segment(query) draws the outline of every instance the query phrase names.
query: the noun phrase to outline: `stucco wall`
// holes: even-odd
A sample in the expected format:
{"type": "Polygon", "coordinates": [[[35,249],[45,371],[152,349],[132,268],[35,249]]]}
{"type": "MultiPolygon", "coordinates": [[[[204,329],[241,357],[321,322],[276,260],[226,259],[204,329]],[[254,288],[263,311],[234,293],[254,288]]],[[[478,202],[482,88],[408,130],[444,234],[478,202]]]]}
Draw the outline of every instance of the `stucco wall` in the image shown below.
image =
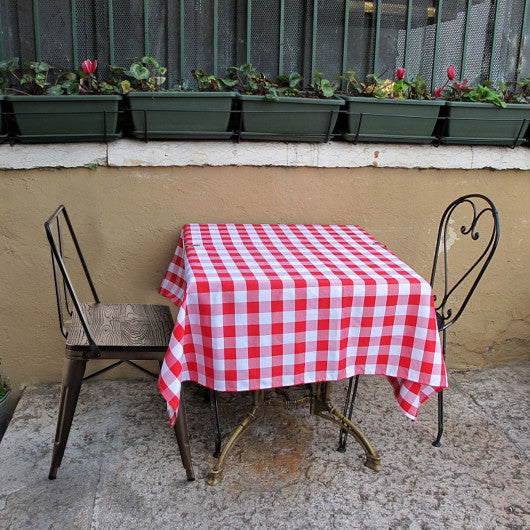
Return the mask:
{"type": "MultiPolygon", "coordinates": [[[[28,383],[60,381],[65,342],[58,329],[49,253],[42,222],[62,203],[68,207],[101,298],[106,301],[168,302],[156,293],[176,246],[180,228],[185,222],[232,222],[345,223],[361,225],[425,277],[429,275],[438,221],[445,206],[458,196],[476,191],[487,195],[495,202],[501,217],[501,238],[498,252],[461,322],[449,331],[449,366],[479,366],[528,356],[530,341],[530,284],[527,271],[530,261],[529,212],[530,182],[528,171],[506,170],[405,169],[373,167],[346,168],[229,166],[225,167],[118,167],[25,169],[0,171],[0,283],[2,287],[0,341],[1,371],[10,376],[15,392],[28,383]]],[[[113,375],[137,376],[126,369],[113,375]]]]}

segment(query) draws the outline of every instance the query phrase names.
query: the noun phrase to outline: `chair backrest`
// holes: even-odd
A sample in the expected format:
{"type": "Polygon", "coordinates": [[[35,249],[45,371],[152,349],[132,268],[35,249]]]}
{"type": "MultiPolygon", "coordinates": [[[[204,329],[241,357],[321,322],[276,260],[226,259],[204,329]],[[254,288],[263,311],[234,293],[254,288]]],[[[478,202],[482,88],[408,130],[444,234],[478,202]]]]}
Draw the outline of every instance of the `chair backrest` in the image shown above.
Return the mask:
{"type": "Polygon", "coordinates": [[[461,197],[450,204],[446,209],[440,221],[430,283],[434,290],[439,261],[443,262],[443,297],[435,297],[439,331],[443,331],[458,320],[467,305],[495,252],[499,238],[499,218],[498,213],[492,201],[484,195],[476,194],[469,194],[461,197]],[[450,278],[449,263],[449,251],[457,239],[466,240],[469,244],[466,251],[466,256],[474,260],[470,266],[465,268],[464,272],[456,276],[454,280],[450,278]],[[478,240],[483,244],[471,245],[478,240]],[[457,223],[455,227],[450,225],[457,223]]]}
{"type": "Polygon", "coordinates": [[[57,305],[60,329],[65,339],[68,334],[65,311],[71,318],[75,309],[87,338],[90,349],[98,358],[101,354],[89,328],[86,317],[82,310],[79,300],[73,285],[65,263],[66,260],[76,259],[81,267],[95,302],[99,303],[100,301],[90,275],[71,222],[64,205],[60,205],[57,209],[44,224],[46,233],[51,249],[52,265],[57,305]],[[65,255],[66,248],[71,249],[72,245],[74,250],[73,255],[65,255]],[[63,230],[65,225],[68,230],[63,230]]]}

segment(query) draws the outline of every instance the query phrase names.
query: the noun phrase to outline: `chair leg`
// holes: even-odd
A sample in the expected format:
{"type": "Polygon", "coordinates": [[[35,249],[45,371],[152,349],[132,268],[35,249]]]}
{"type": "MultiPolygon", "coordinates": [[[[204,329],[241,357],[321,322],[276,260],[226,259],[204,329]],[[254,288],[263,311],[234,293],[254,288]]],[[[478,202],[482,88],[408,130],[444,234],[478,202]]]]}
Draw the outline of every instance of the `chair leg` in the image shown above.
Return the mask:
{"type": "Polygon", "coordinates": [[[195,476],[192,463],[186,416],[182,392],[181,393],[181,398],[176,422],[174,426],[174,431],[176,436],[182,462],[185,469],[188,481],[192,481],[195,480],[195,476]]]}
{"type": "Polygon", "coordinates": [[[441,445],[440,441],[442,437],[444,428],[443,407],[443,391],[438,392],[438,431],[436,439],[432,444],[433,446],[438,447],[441,445]]]}
{"type": "MultiPolygon", "coordinates": [[[[359,380],[359,375],[350,378],[345,402],[344,411],[343,415],[347,417],[351,421],[356,396],[358,388],[359,380]]],[[[339,438],[339,445],[337,450],[340,452],[346,452],[346,444],[348,433],[346,430],[342,429],[341,428],[339,438]]]]}
{"type": "Polygon", "coordinates": [[[73,419],[86,366],[87,360],[66,358],[64,366],[58,416],[55,439],[51,464],[48,478],[52,480],[56,478],[57,470],[61,464],[73,419]]]}

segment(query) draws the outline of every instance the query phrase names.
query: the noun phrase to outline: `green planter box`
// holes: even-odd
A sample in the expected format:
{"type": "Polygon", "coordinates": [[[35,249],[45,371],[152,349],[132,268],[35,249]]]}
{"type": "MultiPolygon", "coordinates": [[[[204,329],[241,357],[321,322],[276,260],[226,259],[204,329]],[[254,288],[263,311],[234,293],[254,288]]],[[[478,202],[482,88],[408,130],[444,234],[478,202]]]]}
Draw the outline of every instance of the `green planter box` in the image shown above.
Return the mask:
{"type": "Polygon", "coordinates": [[[497,145],[504,146],[520,145],[523,141],[530,122],[530,104],[507,104],[507,108],[501,108],[489,103],[459,102],[446,102],[447,110],[447,125],[442,141],[445,144],[497,145]]]}
{"type": "Polygon", "coordinates": [[[49,142],[92,141],[103,141],[116,139],[120,136],[117,132],[118,108],[121,96],[117,95],[84,95],[80,96],[70,95],[53,96],[49,95],[41,96],[14,96],[10,95],[5,98],[12,107],[18,129],[17,139],[25,143],[49,142]]]}
{"type": "Polygon", "coordinates": [[[328,141],[336,123],[340,106],[345,103],[338,98],[332,99],[315,99],[292,97],[280,97],[278,101],[269,101],[263,96],[244,95],[238,94],[237,98],[241,103],[241,139],[288,141],[323,142],[328,141]]]}
{"type": "Polygon", "coordinates": [[[144,139],[226,139],[231,137],[233,133],[228,130],[232,105],[236,93],[230,92],[132,92],[127,95],[135,136],[144,139]]]}
{"type": "Polygon", "coordinates": [[[444,105],[444,101],[381,99],[362,97],[341,96],[346,102],[346,115],[339,124],[339,128],[342,132],[344,138],[350,141],[379,142],[429,144],[435,138],[434,133],[440,110],[444,105]]]}
{"type": "Polygon", "coordinates": [[[4,112],[4,106],[3,102],[6,96],[0,95],[0,142],[6,139],[7,135],[6,116],[4,112]]]}

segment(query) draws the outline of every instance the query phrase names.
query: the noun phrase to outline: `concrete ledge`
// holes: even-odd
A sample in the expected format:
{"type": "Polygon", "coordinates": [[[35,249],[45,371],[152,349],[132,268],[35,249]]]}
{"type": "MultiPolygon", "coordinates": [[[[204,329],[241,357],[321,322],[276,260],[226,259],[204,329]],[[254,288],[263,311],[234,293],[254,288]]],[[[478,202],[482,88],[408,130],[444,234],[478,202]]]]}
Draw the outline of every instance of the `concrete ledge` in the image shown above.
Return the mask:
{"type": "Polygon", "coordinates": [[[85,167],[94,165],[123,167],[248,166],[319,167],[325,168],[342,167],[369,167],[437,169],[476,169],[489,168],[498,170],[515,169],[530,170],[530,149],[523,147],[518,148],[481,146],[441,146],[397,144],[351,144],[343,142],[318,143],[248,142],[236,143],[229,141],[152,141],[147,143],[137,140],[123,139],[107,144],[101,143],[14,145],[0,145],[0,169],[15,169],[85,167]]]}

